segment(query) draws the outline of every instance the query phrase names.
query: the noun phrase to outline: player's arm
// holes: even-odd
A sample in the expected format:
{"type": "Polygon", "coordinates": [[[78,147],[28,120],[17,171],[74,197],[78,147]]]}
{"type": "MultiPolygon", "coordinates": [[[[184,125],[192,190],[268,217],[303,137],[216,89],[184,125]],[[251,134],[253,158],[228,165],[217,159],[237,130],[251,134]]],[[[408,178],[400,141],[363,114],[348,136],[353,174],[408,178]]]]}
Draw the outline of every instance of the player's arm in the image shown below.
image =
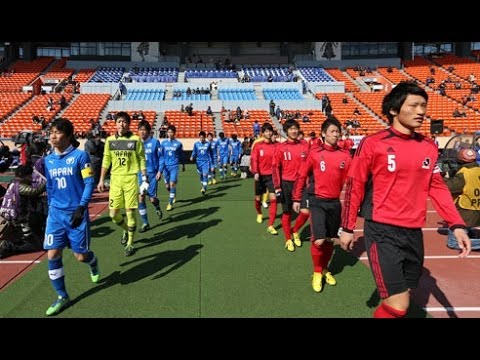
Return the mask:
{"type": "Polygon", "coordinates": [[[198,150],[197,149],[197,144],[199,143],[195,143],[193,149],[190,159],[191,162],[192,160],[192,162],[196,159],[198,150]]]}
{"type": "Polygon", "coordinates": [[[305,162],[303,160],[298,173],[298,176],[294,184],[292,195],[292,201],[300,203],[305,187],[307,179],[313,171],[313,160],[311,155],[309,154],[305,162]]]}
{"type": "Polygon", "coordinates": [[[282,157],[282,152],[280,148],[281,147],[276,147],[275,152],[273,157],[272,172],[272,178],[274,186],[276,192],[281,191],[281,179],[282,157]]]}
{"type": "Polygon", "coordinates": [[[45,187],[45,182],[42,182],[38,188],[35,188],[30,185],[22,183],[19,184],[19,193],[21,196],[34,197],[38,196],[44,192],[46,185],[45,187]]]}
{"type": "Polygon", "coordinates": [[[182,171],[185,171],[185,159],[183,151],[183,145],[181,142],[180,145],[177,151],[178,151],[178,157],[179,161],[182,165],[182,171]]]}
{"type": "Polygon", "coordinates": [[[157,181],[160,180],[160,179],[165,167],[165,163],[164,152],[163,148],[160,142],[158,140],[157,142],[157,147],[158,145],[157,152],[158,166],[157,175],[156,177],[157,181]]]}
{"type": "MultiPolygon", "coordinates": [[[[251,167],[251,172],[255,175],[259,174],[259,165],[258,163],[259,159],[258,146],[257,146],[252,150],[251,155],[251,162],[250,169],[251,167]]],[[[256,181],[259,181],[257,180],[259,179],[255,178],[256,181]]]]}
{"type": "Polygon", "coordinates": [[[81,173],[85,187],[80,201],[80,205],[86,207],[90,201],[93,193],[95,183],[94,179],[94,175],[91,166],[90,159],[89,155],[85,152],[83,152],[79,159],[78,165],[80,169],[79,170],[81,173]]]}
{"type": "Polygon", "coordinates": [[[99,181],[97,187],[99,192],[103,192],[105,189],[104,183],[108,170],[109,169],[111,165],[111,161],[110,142],[110,138],[107,138],[105,143],[104,150],[104,155],[103,155],[101,171],[99,181]]]}
{"type": "Polygon", "coordinates": [[[341,231],[339,231],[339,238],[341,247],[347,251],[352,249],[355,240],[353,230],[354,230],[359,209],[365,195],[365,185],[371,172],[370,168],[373,160],[373,148],[367,140],[369,138],[365,138],[359,146],[359,148],[347,175],[345,200],[342,210],[341,231]]]}
{"type": "Polygon", "coordinates": [[[142,176],[146,177],[146,159],[143,144],[143,142],[139,139],[137,142],[137,147],[136,149],[137,157],[139,161],[139,167],[142,174],[142,176]]]}

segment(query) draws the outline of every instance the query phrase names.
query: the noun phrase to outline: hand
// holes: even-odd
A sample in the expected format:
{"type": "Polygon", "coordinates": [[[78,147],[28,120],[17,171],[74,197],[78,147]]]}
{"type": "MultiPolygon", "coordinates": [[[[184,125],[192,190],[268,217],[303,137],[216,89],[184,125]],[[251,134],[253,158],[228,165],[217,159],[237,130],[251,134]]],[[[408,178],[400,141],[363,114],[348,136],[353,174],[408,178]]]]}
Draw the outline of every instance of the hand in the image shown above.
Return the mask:
{"type": "Polygon", "coordinates": [[[84,219],[86,207],[81,205],[77,207],[77,208],[71,217],[71,226],[72,228],[76,228],[81,224],[84,219]]]}
{"type": "Polygon", "coordinates": [[[293,210],[297,213],[301,212],[300,211],[300,202],[294,201],[292,207],[293,210]]]}
{"type": "Polygon", "coordinates": [[[459,228],[458,228],[453,231],[453,233],[456,238],[461,251],[459,255],[460,258],[464,258],[468,256],[470,254],[471,250],[471,241],[465,229],[459,228]]]}
{"type": "Polygon", "coordinates": [[[159,171],[156,175],[156,181],[159,181],[161,179],[162,175],[161,171],[160,173],[159,171]]]}
{"type": "Polygon", "coordinates": [[[260,179],[260,175],[257,173],[254,174],[254,179],[255,181],[259,181],[260,179]]]}
{"type": "Polygon", "coordinates": [[[342,231],[339,237],[339,241],[341,246],[343,250],[347,251],[351,251],[353,248],[355,241],[354,234],[343,231],[342,231]]]}
{"type": "Polygon", "coordinates": [[[149,183],[145,181],[144,180],[140,186],[139,191],[140,191],[140,195],[146,195],[148,192],[149,187],[149,183]]]}
{"type": "Polygon", "coordinates": [[[98,193],[99,191],[100,193],[104,191],[105,189],[104,181],[102,180],[100,180],[97,186],[98,193]]]}
{"type": "Polygon", "coordinates": [[[277,200],[277,201],[282,202],[283,197],[283,193],[281,189],[275,189],[275,193],[277,200]]]}

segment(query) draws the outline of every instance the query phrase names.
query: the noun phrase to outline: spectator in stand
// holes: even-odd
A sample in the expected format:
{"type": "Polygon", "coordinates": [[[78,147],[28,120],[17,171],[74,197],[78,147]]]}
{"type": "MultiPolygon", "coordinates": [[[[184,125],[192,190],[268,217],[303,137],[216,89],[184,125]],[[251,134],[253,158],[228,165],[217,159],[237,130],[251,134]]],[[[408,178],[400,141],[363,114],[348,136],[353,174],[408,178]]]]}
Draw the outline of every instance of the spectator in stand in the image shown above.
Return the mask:
{"type": "Polygon", "coordinates": [[[212,106],[208,106],[207,111],[206,109],[206,114],[209,115],[213,115],[213,113],[211,107],[212,106]]]}
{"type": "MultiPolygon", "coordinates": [[[[449,189],[453,197],[457,209],[462,218],[466,222],[468,232],[472,242],[472,250],[480,250],[480,198],[477,192],[480,187],[480,168],[476,161],[476,154],[474,150],[467,148],[458,151],[457,156],[459,167],[454,176],[444,180],[449,189]]],[[[447,246],[452,249],[461,250],[453,233],[450,229],[448,231],[447,246]]]]}
{"type": "Polygon", "coordinates": [[[261,128],[258,122],[258,120],[255,120],[253,126],[253,133],[255,138],[257,138],[260,134],[261,128]]]}

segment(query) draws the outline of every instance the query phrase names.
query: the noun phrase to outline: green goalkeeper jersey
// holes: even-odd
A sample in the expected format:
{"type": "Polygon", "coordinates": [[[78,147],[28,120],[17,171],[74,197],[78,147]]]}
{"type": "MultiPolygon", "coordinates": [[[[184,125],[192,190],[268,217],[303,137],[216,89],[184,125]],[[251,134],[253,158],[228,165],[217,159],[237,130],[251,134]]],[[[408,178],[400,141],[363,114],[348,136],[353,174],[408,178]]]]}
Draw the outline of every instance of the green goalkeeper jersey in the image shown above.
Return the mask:
{"type": "Polygon", "coordinates": [[[104,154],[102,163],[102,167],[108,169],[112,164],[111,174],[115,176],[136,175],[141,170],[146,170],[146,162],[143,144],[140,137],[130,132],[122,136],[115,135],[109,136],[106,140],[104,154]]]}

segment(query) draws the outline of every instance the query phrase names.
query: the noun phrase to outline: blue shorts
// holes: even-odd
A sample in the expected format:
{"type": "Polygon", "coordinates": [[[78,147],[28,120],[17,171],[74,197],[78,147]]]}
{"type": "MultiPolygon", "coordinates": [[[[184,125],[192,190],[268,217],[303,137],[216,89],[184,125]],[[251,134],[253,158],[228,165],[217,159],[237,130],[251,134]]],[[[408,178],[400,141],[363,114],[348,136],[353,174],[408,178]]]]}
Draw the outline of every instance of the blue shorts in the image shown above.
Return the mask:
{"type": "MultiPolygon", "coordinates": [[[[147,173],[147,178],[149,185],[148,191],[147,195],[151,198],[157,198],[157,186],[156,173],[147,173]]],[[[138,181],[139,187],[142,183],[142,177],[141,173],[139,173],[138,177],[138,181]]]]}
{"type": "Polygon", "coordinates": [[[179,166],[177,165],[173,165],[175,166],[165,166],[163,173],[164,177],[164,180],[166,184],[173,183],[177,183],[178,181],[178,172],[179,166]]]}
{"type": "Polygon", "coordinates": [[[221,153],[220,158],[220,165],[227,165],[228,163],[229,156],[228,154],[222,155],[221,153]]]}
{"type": "Polygon", "coordinates": [[[49,210],[49,214],[47,218],[44,242],[43,246],[45,250],[60,249],[70,246],[73,252],[79,254],[84,254],[88,253],[90,245],[90,234],[88,208],[86,211],[86,216],[80,225],[74,229],[71,228],[71,217],[75,211],[68,211],[55,208],[49,210]]]}
{"type": "Polygon", "coordinates": [[[208,174],[210,171],[210,163],[208,162],[203,162],[201,163],[196,163],[197,169],[198,174],[208,174]]]}
{"type": "Polygon", "coordinates": [[[239,162],[239,155],[233,155],[232,154],[230,163],[234,163],[238,164],[239,162]]]}

